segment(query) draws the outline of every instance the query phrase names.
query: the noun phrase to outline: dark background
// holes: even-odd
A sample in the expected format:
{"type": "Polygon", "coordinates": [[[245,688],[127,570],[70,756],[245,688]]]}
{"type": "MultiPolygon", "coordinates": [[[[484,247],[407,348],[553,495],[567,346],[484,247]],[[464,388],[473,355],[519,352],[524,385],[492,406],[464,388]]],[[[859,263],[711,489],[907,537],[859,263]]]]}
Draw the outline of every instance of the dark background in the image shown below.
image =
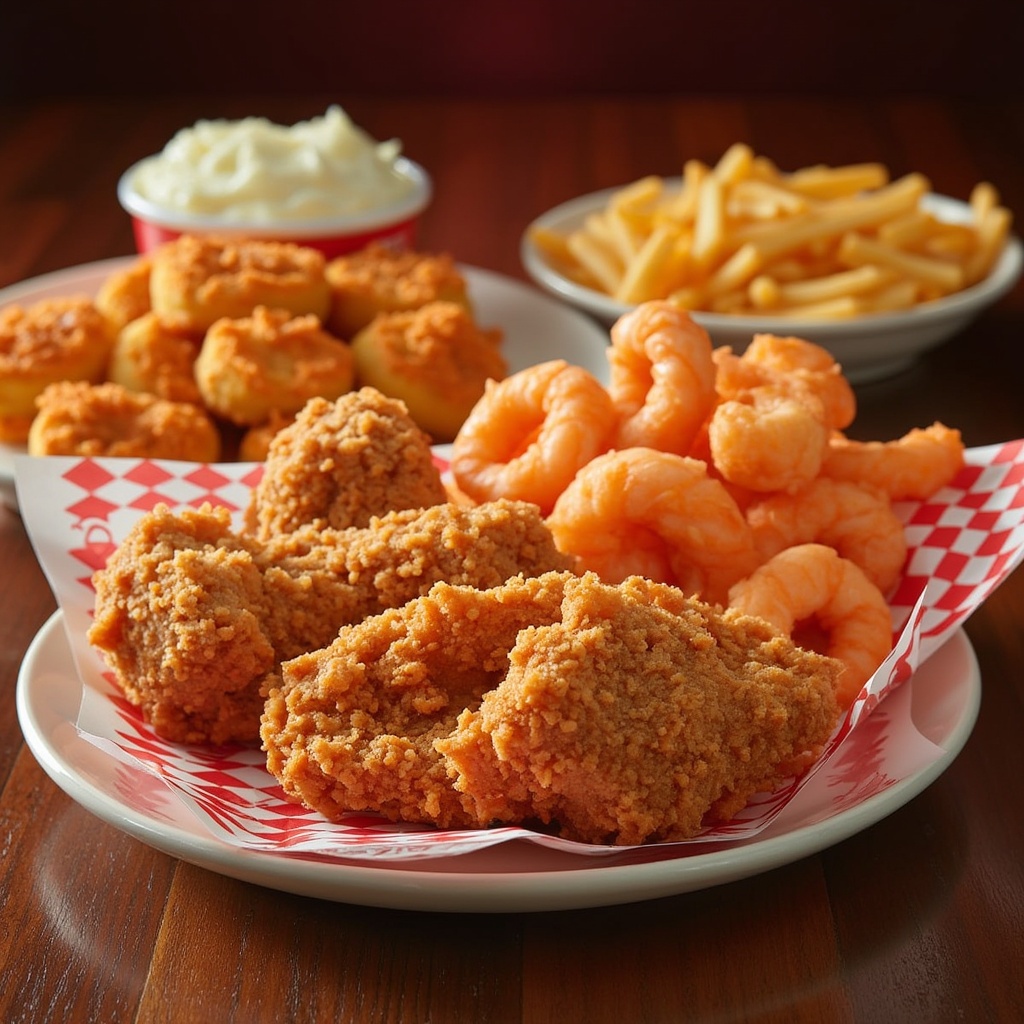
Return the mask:
{"type": "Polygon", "coordinates": [[[319,0],[144,0],[83,3],[78,0],[5,0],[0,17],[0,99],[69,95],[355,95],[464,94],[523,97],[541,93],[591,94],[605,92],[717,94],[763,92],[847,96],[911,93],[977,98],[1020,96],[1024,77],[1024,2],[1017,0],[936,0],[932,2],[801,0],[671,2],[667,0],[409,0],[346,2],[319,0]]]}

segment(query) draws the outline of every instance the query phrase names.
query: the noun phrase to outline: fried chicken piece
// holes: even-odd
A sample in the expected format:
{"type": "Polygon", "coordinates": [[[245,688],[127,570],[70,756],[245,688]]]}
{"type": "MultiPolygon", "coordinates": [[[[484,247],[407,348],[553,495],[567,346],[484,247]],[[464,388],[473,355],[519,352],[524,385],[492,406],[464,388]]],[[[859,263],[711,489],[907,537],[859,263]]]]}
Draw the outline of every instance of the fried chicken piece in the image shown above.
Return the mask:
{"type": "Polygon", "coordinates": [[[87,637],[101,651],[130,702],[140,707],[158,735],[174,741],[225,743],[251,734],[251,722],[259,717],[262,706],[258,683],[275,665],[275,652],[263,626],[269,608],[254,544],[232,534],[228,512],[206,508],[174,515],[164,505],[143,516],[94,579],[96,593],[95,616],[87,637]]]}
{"type": "Polygon", "coordinates": [[[539,574],[566,564],[533,505],[502,502],[470,508],[452,505],[390,513],[365,528],[319,531],[315,526],[265,542],[233,532],[227,511],[208,507],[176,513],[161,505],[141,518],[95,578],[95,617],[88,638],[103,654],[129,699],[140,707],[159,735],[177,742],[247,742],[257,740],[264,695],[280,662],[328,645],[342,627],[423,594],[441,577],[472,586],[491,587],[521,573],[539,574]]]}
{"type": "Polygon", "coordinates": [[[412,420],[402,402],[387,398],[373,388],[363,387],[332,402],[322,398],[310,399],[291,424],[276,433],[270,444],[265,469],[246,514],[246,529],[262,540],[308,526],[339,529],[366,526],[371,518],[393,510],[426,507],[445,503],[448,498],[430,448],[430,439],[412,420]]]}
{"type": "Polygon", "coordinates": [[[834,689],[839,663],[800,649],[762,622],[701,603],[674,588],[634,577],[615,587],[568,572],[553,572],[483,591],[440,582],[425,595],[340,631],[332,645],[286,662],[266,704],[260,731],[269,768],[289,795],[334,821],[349,811],[374,811],[392,820],[461,827],[538,822],[554,825],[565,837],[587,842],[629,844],[691,837],[707,819],[731,817],[755,793],[803,771],[819,753],[839,718],[834,689]]]}
{"type": "Polygon", "coordinates": [[[508,374],[508,364],[501,351],[502,331],[479,326],[465,306],[451,302],[432,302],[415,310],[380,314],[352,338],[351,345],[357,376],[364,385],[374,386],[383,393],[405,401],[411,417],[439,444],[453,441],[464,421],[485,391],[487,380],[501,380],[508,374]]]}
{"type": "Polygon", "coordinates": [[[194,366],[201,339],[164,322],[154,313],[148,312],[124,325],[116,336],[107,370],[108,380],[134,392],[147,393],[171,401],[201,404],[201,397],[194,373],[194,366]]]}
{"type": "Polygon", "coordinates": [[[353,352],[348,345],[326,333],[314,315],[295,316],[288,311],[257,306],[248,317],[219,319],[207,330],[194,365],[194,377],[206,408],[228,421],[245,428],[266,422],[275,412],[293,417],[312,396],[333,399],[352,390],[355,379],[353,352]]]}
{"type": "Polygon", "coordinates": [[[463,709],[478,706],[483,694],[497,685],[507,670],[508,652],[522,627],[557,618],[567,573],[551,573],[540,577],[515,579],[491,591],[439,582],[425,596],[341,630],[336,640],[324,650],[305,654],[282,665],[280,687],[270,691],[260,729],[269,769],[289,795],[335,821],[348,811],[375,811],[394,821],[433,823],[448,828],[477,824],[470,799],[453,789],[445,762],[433,744],[451,734],[463,709]]]}
{"type": "Polygon", "coordinates": [[[626,844],[686,839],[695,835],[706,820],[731,818],[758,791],[770,791],[787,778],[801,772],[817,757],[839,718],[835,689],[840,663],[799,648],[761,621],[688,599],[670,587],[634,577],[617,586],[604,585],[592,574],[566,582],[560,617],[553,622],[522,631],[510,653],[508,674],[475,708],[466,708],[452,734],[434,744],[450,765],[456,790],[471,801],[477,826],[536,818],[555,825],[563,836],[584,842],[626,844]]]}
{"type": "Polygon", "coordinates": [[[359,592],[360,618],[403,604],[427,592],[433,584],[443,581],[483,589],[495,588],[516,576],[534,577],[555,570],[568,570],[574,560],[558,551],[536,505],[504,499],[470,507],[447,503],[423,509],[402,509],[371,520],[369,527],[335,531],[309,527],[263,542],[263,560],[295,576],[327,574],[332,578],[345,580],[359,592]]]}
{"type": "Polygon", "coordinates": [[[96,384],[78,381],[64,381],[50,384],[37,399],[37,414],[30,427],[27,440],[28,454],[159,458],[214,463],[221,453],[222,441],[217,426],[205,410],[188,402],[170,401],[148,393],[134,392],[112,381],[96,384]]]}
{"type": "Polygon", "coordinates": [[[62,381],[99,382],[104,376],[113,340],[105,319],[89,298],[77,297],[44,299],[24,307],[13,303],[0,310],[0,442],[25,443],[35,414],[37,397],[51,384],[62,381]]]}
{"type": "Polygon", "coordinates": [[[111,334],[115,336],[129,323],[151,312],[150,279],[152,264],[151,257],[141,256],[124,268],[114,271],[105,278],[95,296],[94,305],[107,321],[111,334]]]}
{"type": "Polygon", "coordinates": [[[337,336],[349,341],[379,314],[414,310],[434,301],[454,302],[470,310],[471,304],[465,277],[449,253],[428,253],[393,248],[380,243],[371,243],[363,249],[334,258],[326,263],[325,274],[331,293],[331,306],[327,325],[337,336]]]}
{"type": "Polygon", "coordinates": [[[287,310],[296,315],[313,314],[322,322],[330,311],[331,293],[325,274],[326,260],[318,250],[288,242],[184,235],[162,245],[152,254],[149,287],[152,310],[164,321],[201,334],[222,317],[247,317],[257,305],[287,310]]]}

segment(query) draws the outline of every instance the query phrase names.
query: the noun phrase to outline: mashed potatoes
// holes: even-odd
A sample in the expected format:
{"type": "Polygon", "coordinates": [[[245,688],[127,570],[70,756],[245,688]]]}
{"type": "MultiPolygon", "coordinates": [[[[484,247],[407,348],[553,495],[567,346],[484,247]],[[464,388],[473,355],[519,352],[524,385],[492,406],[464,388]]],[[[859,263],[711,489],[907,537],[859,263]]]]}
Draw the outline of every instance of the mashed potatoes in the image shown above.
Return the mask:
{"type": "Polygon", "coordinates": [[[400,171],[400,141],[378,142],[357,126],[340,107],[331,106],[323,116],[289,126],[277,125],[262,117],[249,117],[239,120],[203,120],[176,133],[161,153],[140,162],[127,183],[143,199],[167,211],[195,216],[214,216],[226,223],[267,224],[353,214],[375,210],[411,197],[415,183],[400,171]]]}

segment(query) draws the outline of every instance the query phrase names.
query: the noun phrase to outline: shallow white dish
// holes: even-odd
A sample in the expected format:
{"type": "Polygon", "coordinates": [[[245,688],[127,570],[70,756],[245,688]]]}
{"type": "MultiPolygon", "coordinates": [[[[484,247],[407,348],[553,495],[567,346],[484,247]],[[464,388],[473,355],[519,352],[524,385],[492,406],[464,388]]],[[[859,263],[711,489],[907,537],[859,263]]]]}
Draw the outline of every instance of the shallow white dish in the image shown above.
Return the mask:
{"type": "Polygon", "coordinates": [[[125,764],[83,737],[74,728],[83,690],[65,634],[62,613],[58,612],[42,627],[25,656],[17,683],[17,712],[28,746],[52,780],[84,808],[120,830],[165,853],[226,876],[284,891],[340,902],[422,911],[467,912],[535,912],[621,904],[695,891],[759,874],[825,849],[873,825],[917,796],[952,763],[973,730],[981,699],[981,681],[974,652],[961,629],[872,714],[881,716],[879,729],[862,731],[863,756],[878,759],[883,769],[893,742],[885,723],[898,717],[896,702],[903,702],[919,732],[946,752],[935,761],[839,813],[830,813],[827,790],[811,807],[804,803],[795,827],[791,804],[758,838],[721,845],[647,847],[608,857],[582,857],[516,840],[460,856],[421,861],[398,867],[239,849],[217,840],[173,797],[157,776],[125,764]]]}
{"type": "MultiPolygon", "coordinates": [[[[462,265],[478,319],[484,326],[501,328],[504,333],[504,350],[511,372],[551,359],[561,358],[586,368],[603,382],[608,382],[607,350],[608,333],[592,320],[524,283],[487,270],[462,265]]],[[[16,302],[27,305],[44,299],[79,294],[94,296],[108,275],[131,264],[138,257],[120,257],[65,269],[24,281],[0,290],[0,307],[16,302]]],[[[24,452],[24,447],[0,444],[0,501],[17,509],[14,485],[13,455],[24,452]]]]}
{"type": "MultiPolygon", "coordinates": [[[[908,369],[927,351],[948,341],[1013,287],[1020,276],[1024,254],[1020,240],[1012,236],[989,278],[963,291],[904,312],[870,315],[842,322],[768,316],[725,315],[696,311],[692,317],[710,333],[715,345],[728,345],[741,352],[756,332],[766,332],[786,336],[795,335],[817,343],[831,352],[853,384],[886,378],[908,369]]],[[[608,189],[570,200],[539,216],[527,229],[521,238],[520,256],[527,273],[542,288],[609,326],[632,307],[570,280],[547,263],[529,237],[532,228],[541,227],[564,234],[579,226],[587,215],[603,208],[618,189],[608,189]]],[[[946,221],[966,221],[970,215],[967,204],[944,196],[930,195],[923,203],[946,221]]]]}

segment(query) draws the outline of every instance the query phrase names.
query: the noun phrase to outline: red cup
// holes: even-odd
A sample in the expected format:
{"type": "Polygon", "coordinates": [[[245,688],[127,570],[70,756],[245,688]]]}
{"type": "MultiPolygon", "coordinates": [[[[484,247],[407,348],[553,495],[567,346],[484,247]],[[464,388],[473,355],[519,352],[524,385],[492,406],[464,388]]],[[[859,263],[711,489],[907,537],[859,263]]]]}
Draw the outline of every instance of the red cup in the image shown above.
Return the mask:
{"type": "Polygon", "coordinates": [[[242,224],[213,217],[180,214],[160,208],[137,193],[131,184],[138,164],[126,170],[118,185],[118,197],[122,206],[131,216],[135,241],[139,253],[145,253],[184,234],[252,238],[288,242],[317,249],[328,259],[361,249],[374,241],[398,248],[414,247],[420,215],[432,198],[432,182],[420,165],[401,157],[395,168],[411,180],[414,187],[409,196],[387,207],[314,221],[298,221],[257,224],[242,224]]]}

